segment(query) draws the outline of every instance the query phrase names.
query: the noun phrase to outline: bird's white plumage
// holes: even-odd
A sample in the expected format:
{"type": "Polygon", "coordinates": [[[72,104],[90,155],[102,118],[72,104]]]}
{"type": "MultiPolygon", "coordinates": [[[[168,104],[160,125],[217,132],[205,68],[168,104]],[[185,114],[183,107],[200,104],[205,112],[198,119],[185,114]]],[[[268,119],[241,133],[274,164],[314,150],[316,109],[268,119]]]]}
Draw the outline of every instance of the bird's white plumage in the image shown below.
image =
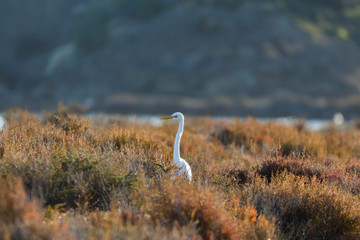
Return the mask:
{"type": "Polygon", "coordinates": [[[185,176],[190,182],[192,179],[192,174],[190,166],[184,159],[180,158],[180,163],[174,163],[178,166],[179,170],[176,172],[178,172],[178,176],[179,175],[185,176]]]}
{"type": "Polygon", "coordinates": [[[4,127],[5,123],[5,121],[3,117],[1,115],[0,118],[0,130],[4,127]]]}
{"type": "Polygon", "coordinates": [[[192,179],[192,175],[191,168],[187,162],[183,159],[180,156],[180,142],[184,127],[184,117],[182,113],[178,112],[171,114],[171,117],[163,118],[162,119],[162,120],[169,119],[173,119],[177,120],[179,124],[178,131],[175,138],[174,147],[173,159],[174,165],[175,165],[179,168],[176,172],[177,175],[185,176],[190,182],[192,179]]]}

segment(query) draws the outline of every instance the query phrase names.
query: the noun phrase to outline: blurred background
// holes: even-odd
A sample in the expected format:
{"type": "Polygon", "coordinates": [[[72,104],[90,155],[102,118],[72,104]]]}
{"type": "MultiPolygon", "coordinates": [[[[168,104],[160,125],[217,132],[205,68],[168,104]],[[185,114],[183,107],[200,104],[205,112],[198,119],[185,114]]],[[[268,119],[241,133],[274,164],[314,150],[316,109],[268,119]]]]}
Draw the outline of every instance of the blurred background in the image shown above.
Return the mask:
{"type": "Polygon", "coordinates": [[[35,111],[56,108],[59,102],[89,112],[152,114],[161,114],[181,111],[188,114],[269,117],[293,116],[304,118],[332,118],[335,112],[340,112],[348,119],[360,118],[360,0],[91,0],[39,0],[35,2],[26,0],[2,0],[0,8],[0,112],[12,107],[20,107],[35,111]]]}

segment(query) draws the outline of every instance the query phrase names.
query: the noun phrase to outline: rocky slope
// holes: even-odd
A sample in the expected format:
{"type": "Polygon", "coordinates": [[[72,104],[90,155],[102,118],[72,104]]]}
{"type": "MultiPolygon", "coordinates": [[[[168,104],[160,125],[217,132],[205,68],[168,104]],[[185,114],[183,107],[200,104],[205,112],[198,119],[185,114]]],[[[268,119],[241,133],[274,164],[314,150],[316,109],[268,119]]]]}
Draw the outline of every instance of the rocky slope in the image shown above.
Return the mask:
{"type": "Polygon", "coordinates": [[[357,13],[354,6],[344,6],[340,13],[347,13],[348,18],[342,17],[336,9],[326,6],[325,10],[315,11],[320,5],[308,5],[315,18],[300,9],[293,11],[294,5],[284,6],[272,1],[207,1],[145,0],[69,1],[41,1],[36,5],[23,0],[6,0],[0,11],[0,27],[2,31],[0,39],[0,108],[4,110],[10,106],[25,106],[34,110],[55,107],[59,101],[75,101],[84,104],[92,111],[159,113],[178,109],[190,113],[268,116],[295,115],[302,117],[328,117],[337,111],[342,111],[346,117],[358,117],[360,113],[360,50],[356,41],[357,13]],[[323,17],[328,24],[320,22],[323,17]]]}

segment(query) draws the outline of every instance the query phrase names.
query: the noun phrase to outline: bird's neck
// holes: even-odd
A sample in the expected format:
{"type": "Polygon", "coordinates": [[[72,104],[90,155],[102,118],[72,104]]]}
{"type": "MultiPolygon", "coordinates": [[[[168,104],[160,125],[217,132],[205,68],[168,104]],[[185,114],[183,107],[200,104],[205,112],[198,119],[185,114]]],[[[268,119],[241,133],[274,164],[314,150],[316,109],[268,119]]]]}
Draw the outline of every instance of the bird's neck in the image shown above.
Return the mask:
{"type": "Polygon", "coordinates": [[[184,124],[183,120],[180,120],[179,123],[178,131],[176,135],[174,146],[174,150],[173,157],[174,163],[176,163],[180,162],[180,143],[181,137],[183,133],[184,124]]]}

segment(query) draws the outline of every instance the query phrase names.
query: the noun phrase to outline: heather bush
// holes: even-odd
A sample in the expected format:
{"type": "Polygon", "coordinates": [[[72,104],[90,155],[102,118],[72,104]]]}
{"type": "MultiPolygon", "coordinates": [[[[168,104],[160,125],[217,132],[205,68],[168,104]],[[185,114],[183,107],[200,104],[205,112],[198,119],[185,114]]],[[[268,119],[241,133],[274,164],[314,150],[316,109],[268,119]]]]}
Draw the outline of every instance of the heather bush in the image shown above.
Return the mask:
{"type": "Polygon", "coordinates": [[[39,239],[43,240],[52,239],[52,233],[43,223],[43,211],[35,201],[30,201],[26,195],[21,180],[10,176],[5,179],[0,179],[0,238],[5,240],[16,239],[39,239]]]}
{"type": "MultiPolygon", "coordinates": [[[[209,193],[205,192],[197,193],[197,190],[187,183],[184,182],[180,184],[162,184],[159,190],[160,194],[155,195],[149,200],[144,199],[149,203],[153,203],[144,207],[146,207],[152,221],[158,221],[166,225],[172,226],[176,223],[182,226],[187,225],[192,222],[195,223],[199,233],[205,239],[211,238],[220,239],[236,239],[238,235],[236,226],[234,220],[226,216],[226,212],[219,207],[217,202],[213,201],[209,193]]],[[[146,194],[147,197],[150,194],[146,194]]]]}
{"type": "Polygon", "coordinates": [[[359,202],[358,198],[348,193],[337,187],[325,183],[321,183],[315,177],[311,180],[293,175],[285,171],[272,179],[271,183],[268,185],[259,177],[254,180],[254,185],[249,187],[250,196],[255,206],[261,213],[275,217],[282,233],[289,239],[334,239],[347,238],[354,239],[360,237],[359,225],[360,221],[359,202]]]}
{"type": "Polygon", "coordinates": [[[284,172],[289,172],[297,176],[305,177],[309,179],[316,177],[319,179],[322,179],[322,171],[318,168],[317,168],[315,164],[309,164],[308,160],[303,158],[292,158],[286,157],[277,156],[273,157],[270,157],[263,161],[261,165],[257,171],[257,174],[261,176],[266,178],[269,183],[275,176],[284,172]]]}
{"type": "Polygon", "coordinates": [[[283,156],[298,155],[311,155],[320,158],[327,156],[342,157],[357,157],[360,150],[360,146],[355,143],[359,141],[359,135],[355,132],[341,132],[331,129],[320,132],[309,131],[295,126],[284,126],[270,122],[262,124],[255,120],[250,118],[247,122],[244,121],[234,120],[230,126],[219,128],[214,135],[218,138],[219,141],[225,145],[234,144],[240,147],[243,146],[246,150],[254,149],[257,151],[262,151],[269,152],[274,146],[278,147],[283,156]]]}
{"type": "Polygon", "coordinates": [[[178,124],[170,122],[160,126],[132,123],[121,117],[96,117],[90,118],[69,114],[68,109],[60,105],[56,112],[46,112],[43,119],[20,110],[9,111],[6,116],[6,125],[0,132],[0,229],[1,239],[314,239],[359,239],[359,190],[360,183],[359,164],[359,129],[340,129],[332,128],[317,132],[310,131],[298,126],[285,126],[273,123],[262,123],[250,118],[244,121],[213,120],[209,118],[187,118],[181,145],[181,156],[189,162],[194,176],[192,183],[173,175],[175,169],[172,164],[173,143],[178,124]]]}

